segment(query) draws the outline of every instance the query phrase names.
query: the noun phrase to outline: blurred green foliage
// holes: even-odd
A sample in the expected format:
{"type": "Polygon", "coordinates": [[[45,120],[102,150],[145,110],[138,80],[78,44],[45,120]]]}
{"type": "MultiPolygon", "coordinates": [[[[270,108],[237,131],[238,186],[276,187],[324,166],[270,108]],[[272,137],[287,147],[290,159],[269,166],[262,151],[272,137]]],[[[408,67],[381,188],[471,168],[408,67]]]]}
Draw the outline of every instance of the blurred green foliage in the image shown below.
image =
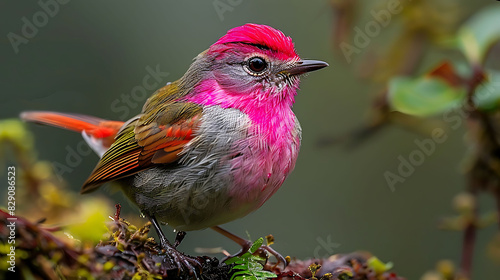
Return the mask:
{"type": "MultiPolygon", "coordinates": [[[[483,9],[462,25],[456,35],[457,48],[463,51],[463,55],[468,59],[469,63],[467,72],[471,74],[473,70],[480,71],[480,76],[463,77],[452,67],[443,75],[437,77],[421,76],[413,80],[409,78],[395,77],[389,81],[389,102],[394,110],[414,116],[429,116],[441,113],[451,109],[463,106],[466,101],[468,88],[472,82],[477,84],[469,94],[474,97],[474,102],[480,110],[496,110],[500,101],[500,76],[497,71],[483,68],[489,50],[500,40],[500,24],[498,24],[500,8],[497,4],[483,9]]],[[[453,63],[463,65],[463,61],[457,61],[453,63]]]]}

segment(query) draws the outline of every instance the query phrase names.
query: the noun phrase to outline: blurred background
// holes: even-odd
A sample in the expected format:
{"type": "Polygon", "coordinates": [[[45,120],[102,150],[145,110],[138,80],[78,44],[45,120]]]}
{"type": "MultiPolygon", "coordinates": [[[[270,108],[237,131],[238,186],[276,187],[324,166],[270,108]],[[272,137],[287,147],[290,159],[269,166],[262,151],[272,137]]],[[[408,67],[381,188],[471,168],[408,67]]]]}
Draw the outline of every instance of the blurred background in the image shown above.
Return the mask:
{"type": "MultiPolygon", "coordinates": [[[[17,118],[22,110],[44,110],[80,113],[115,120],[126,120],[139,112],[147,96],[132,95],[136,86],[142,86],[144,77],[156,71],[158,86],[177,79],[186,71],[193,57],[207,48],[229,29],[249,22],[270,25],[291,36],[301,57],[327,61],[331,66],[304,78],[294,108],[303,128],[303,142],[295,170],[282,187],[263,207],[245,218],[226,224],[224,228],[238,235],[254,239],[272,233],[277,241],[272,247],[283,254],[301,259],[362,250],[371,252],[385,262],[392,261],[398,274],[409,279],[419,279],[425,272],[433,269],[438,261],[448,259],[459,265],[463,232],[438,230],[440,218],[455,215],[452,201],[466,186],[460,163],[468,148],[464,140],[465,124],[453,130],[438,121],[426,125],[443,128],[448,138],[408,177],[390,187],[384,175],[387,171],[397,174],[401,156],[407,158],[417,147],[414,141],[429,137],[405,126],[389,125],[355,145],[345,136],[374,122],[373,103],[383,90],[390,75],[424,73],[444,59],[461,59],[461,53],[446,49],[446,33],[455,31],[471,14],[495,1],[302,1],[298,0],[254,1],[236,0],[196,1],[61,1],[43,16],[44,7],[36,1],[4,1],[0,2],[1,68],[0,119],[17,118]],[[390,11],[388,2],[397,2],[402,10],[371,30],[367,44],[356,40],[356,28],[363,31],[383,9],[390,11]],[[430,36],[405,37],[412,22],[425,22],[430,36]],[[432,3],[418,11],[414,6],[424,2],[432,3]],[[346,53],[346,44],[353,46],[352,53],[346,53]],[[35,28],[25,27],[27,22],[36,23],[35,28]]],[[[59,182],[77,192],[99,158],[80,146],[81,135],[53,128],[29,125],[38,159],[49,162],[59,182]]],[[[488,252],[498,228],[491,226],[478,231],[474,252],[473,279],[498,279],[500,268],[488,252]]],[[[189,232],[179,248],[193,255],[195,248],[222,247],[232,253],[239,247],[211,230],[189,232]]],[[[139,224],[146,222],[120,192],[107,188],[88,196],[107,197],[110,205],[122,203],[124,216],[139,224]]],[[[479,213],[495,210],[495,199],[481,194],[479,213]]],[[[3,151],[0,167],[18,163],[13,153],[3,151]]],[[[0,193],[0,205],[6,205],[6,190],[0,193]]],[[[17,201],[19,213],[29,201],[17,201]]],[[[6,172],[1,171],[0,181],[6,180],[6,172]]],[[[172,240],[174,235],[169,228],[164,228],[172,240]]]]}

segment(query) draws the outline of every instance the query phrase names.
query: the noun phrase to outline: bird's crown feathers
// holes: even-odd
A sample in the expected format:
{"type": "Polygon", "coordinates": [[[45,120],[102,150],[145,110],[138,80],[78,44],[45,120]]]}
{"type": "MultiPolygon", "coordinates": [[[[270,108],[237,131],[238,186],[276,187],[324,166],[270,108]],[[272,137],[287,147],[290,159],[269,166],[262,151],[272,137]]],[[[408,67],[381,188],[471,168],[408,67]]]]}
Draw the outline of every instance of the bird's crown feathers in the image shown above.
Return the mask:
{"type": "Polygon", "coordinates": [[[266,25],[253,24],[249,23],[242,26],[236,27],[231,29],[214,44],[212,46],[224,45],[234,43],[240,43],[247,44],[270,50],[284,55],[286,59],[297,59],[298,57],[293,44],[292,39],[279,30],[278,30],[266,25]]]}

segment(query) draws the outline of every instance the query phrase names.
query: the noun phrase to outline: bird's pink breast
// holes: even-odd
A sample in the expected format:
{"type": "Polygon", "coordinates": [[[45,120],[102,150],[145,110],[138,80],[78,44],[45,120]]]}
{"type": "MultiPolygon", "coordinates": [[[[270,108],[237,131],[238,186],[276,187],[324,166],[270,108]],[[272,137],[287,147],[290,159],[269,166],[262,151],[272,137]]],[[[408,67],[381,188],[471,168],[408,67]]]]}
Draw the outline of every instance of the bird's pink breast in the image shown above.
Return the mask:
{"type": "Polygon", "coordinates": [[[273,194],[277,191],[294,167],[298,154],[300,143],[300,127],[291,108],[295,92],[288,94],[288,99],[279,98],[274,99],[270,97],[263,100],[247,94],[228,94],[213,80],[207,80],[200,84],[196,95],[189,98],[190,101],[205,106],[219,106],[223,108],[231,108],[241,110],[249,119],[248,136],[240,141],[239,148],[241,152],[241,156],[235,158],[232,162],[231,172],[233,173],[234,185],[230,190],[230,195],[235,198],[235,203],[251,202],[253,205],[251,211],[257,209],[273,194]]]}

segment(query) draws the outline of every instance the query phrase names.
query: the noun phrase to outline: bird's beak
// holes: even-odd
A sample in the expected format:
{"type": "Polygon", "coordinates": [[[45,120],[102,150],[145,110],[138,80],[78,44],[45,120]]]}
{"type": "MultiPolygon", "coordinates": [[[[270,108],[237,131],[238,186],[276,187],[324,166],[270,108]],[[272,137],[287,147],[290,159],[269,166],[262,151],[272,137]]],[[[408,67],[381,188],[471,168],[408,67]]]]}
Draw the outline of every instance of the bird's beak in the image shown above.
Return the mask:
{"type": "Polygon", "coordinates": [[[290,75],[298,75],[317,70],[321,69],[325,67],[329,66],[329,64],[325,62],[316,60],[299,60],[290,68],[285,71],[290,75]]]}

